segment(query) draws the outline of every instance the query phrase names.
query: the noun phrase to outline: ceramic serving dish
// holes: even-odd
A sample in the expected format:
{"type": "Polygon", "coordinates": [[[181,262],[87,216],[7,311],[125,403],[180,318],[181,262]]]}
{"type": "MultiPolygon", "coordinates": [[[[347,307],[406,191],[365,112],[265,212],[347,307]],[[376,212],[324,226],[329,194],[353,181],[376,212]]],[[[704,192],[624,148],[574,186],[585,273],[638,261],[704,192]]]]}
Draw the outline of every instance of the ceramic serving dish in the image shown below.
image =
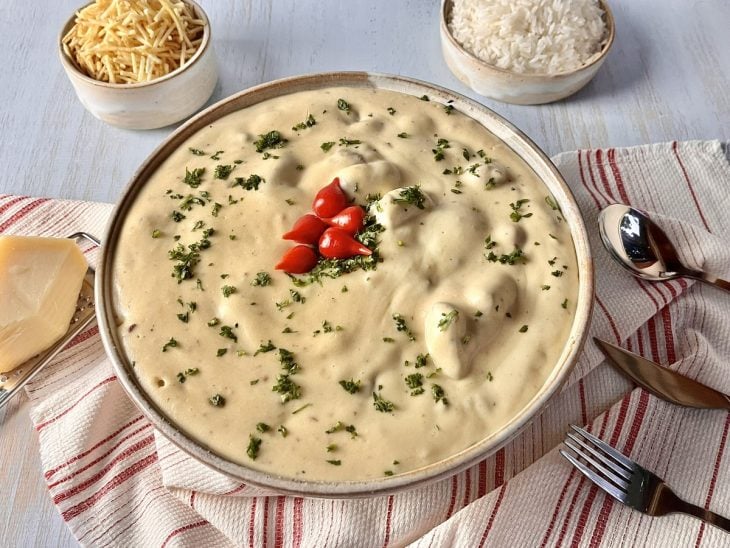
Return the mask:
{"type": "Polygon", "coordinates": [[[599,0],[599,4],[604,13],[604,18],[608,34],[600,52],[593,56],[589,62],[574,70],[550,74],[525,74],[512,72],[487,63],[466,50],[454,37],[448,27],[453,9],[453,0],[442,0],[440,19],[440,30],[442,53],[448,67],[457,78],[479,94],[507,103],[530,105],[542,104],[556,101],[572,95],[585,86],[595,75],[605,60],[614,40],[615,34],[615,24],[613,16],[605,0],[599,0]]]}
{"type": "Polygon", "coordinates": [[[211,29],[207,16],[200,6],[192,0],[184,0],[194,8],[197,18],[204,20],[204,32],[202,42],[194,55],[185,65],[162,77],[146,82],[135,84],[113,84],[96,80],[81,72],[63,50],[62,40],[74,24],[76,15],[71,16],[62,29],[58,39],[60,61],[80,101],[89,112],[97,118],[112,125],[126,129],[152,129],[166,126],[183,120],[201,108],[213,93],[218,77],[216,60],[211,41],[211,29]]]}
{"type": "Polygon", "coordinates": [[[586,230],[577,205],[567,185],[556,168],[532,141],[508,122],[480,104],[441,87],[403,77],[359,72],[338,72],[295,77],[264,84],[239,93],[214,105],[190,120],[166,139],[141,166],[126,188],[111,218],[106,234],[96,281],[97,316],[104,345],[119,379],[129,396],[160,432],[194,458],[216,470],[246,483],[290,494],[320,497],[354,497],[395,492],[444,478],[474,464],[497,450],[517,434],[542,409],[561,386],[577,359],[586,335],[593,299],[593,266],[586,230]],[[231,112],[277,97],[300,91],[321,89],[337,86],[362,87],[389,90],[420,97],[426,93],[433,101],[445,103],[452,100],[455,108],[476,120],[502,140],[526,162],[542,180],[559,205],[573,237],[578,267],[579,285],[574,322],[560,357],[544,385],[528,404],[502,428],[467,449],[436,463],[417,470],[389,477],[359,481],[303,481],[261,472],[225,459],[190,438],[159,409],[141,387],[125,354],[116,326],[113,296],[114,292],[113,263],[125,218],[146,182],[166,158],[193,134],[231,112]]]}

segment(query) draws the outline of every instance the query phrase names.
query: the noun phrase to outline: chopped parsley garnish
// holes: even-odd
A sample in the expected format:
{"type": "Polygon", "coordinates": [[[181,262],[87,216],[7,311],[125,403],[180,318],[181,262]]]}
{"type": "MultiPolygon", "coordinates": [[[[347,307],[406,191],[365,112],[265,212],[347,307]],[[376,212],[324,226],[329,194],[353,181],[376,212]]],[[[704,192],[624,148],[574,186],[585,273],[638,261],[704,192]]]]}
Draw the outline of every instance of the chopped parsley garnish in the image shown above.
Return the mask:
{"type": "Polygon", "coordinates": [[[457,318],[459,314],[458,310],[454,309],[447,313],[442,313],[441,318],[438,323],[438,327],[441,332],[446,331],[457,318]]]}
{"type": "Polygon", "coordinates": [[[442,402],[444,406],[448,405],[448,400],[446,397],[445,392],[441,386],[437,384],[433,384],[431,388],[432,395],[436,403],[442,402]]]}
{"type": "Polygon", "coordinates": [[[191,171],[189,171],[186,166],[186,172],[184,177],[183,182],[188,185],[192,188],[197,188],[201,183],[201,178],[205,171],[205,168],[196,168],[191,171]]]}
{"type": "Polygon", "coordinates": [[[336,450],[337,450],[338,447],[337,444],[328,444],[325,448],[327,453],[328,452],[332,452],[336,450]]]}
{"type": "Polygon", "coordinates": [[[252,174],[247,178],[243,178],[239,177],[235,178],[233,186],[240,186],[244,189],[248,191],[253,190],[258,190],[260,184],[266,182],[266,180],[260,176],[256,174],[252,174]]]}
{"type": "Polygon", "coordinates": [[[262,287],[270,285],[272,281],[271,275],[264,271],[257,273],[255,279],[251,283],[252,286],[257,286],[262,287]]]}
{"type": "Polygon", "coordinates": [[[449,140],[442,138],[437,139],[436,148],[432,149],[434,156],[434,160],[438,162],[445,158],[445,153],[444,151],[450,147],[449,140]]]}
{"type": "Polygon", "coordinates": [[[336,143],[333,141],[328,141],[330,142],[325,142],[320,145],[320,147],[324,152],[328,152],[336,143]]]}
{"type": "Polygon", "coordinates": [[[219,407],[223,407],[225,404],[225,398],[219,394],[215,394],[209,398],[209,402],[214,406],[219,407]]]}
{"type": "Polygon", "coordinates": [[[357,145],[361,144],[361,140],[354,139],[340,138],[339,141],[339,145],[342,146],[346,146],[357,145]]]}
{"type": "Polygon", "coordinates": [[[258,422],[256,426],[256,430],[261,433],[264,433],[270,430],[272,428],[267,424],[262,422],[258,422]]]}
{"type": "Polygon", "coordinates": [[[430,101],[430,99],[427,94],[426,96],[425,94],[420,97],[420,99],[423,101],[430,101]]]}
{"type": "MultiPolygon", "coordinates": [[[[425,354],[418,354],[415,361],[415,368],[419,368],[424,367],[427,365],[428,357],[429,359],[429,354],[427,353],[425,354]]],[[[406,360],[404,364],[406,366],[410,366],[411,362],[407,360],[406,360]]]]}
{"type": "Polygon", "coordinates": [[[179,205],[180,209],[184,211],[190,211],[194,205],[199,205],[203,206],[206,205],[206,201],[202,198],[198,197],[189,194],[183,198],[179,205]]]}
{"type": "Polygon", "coordinates": [[[327,460],[326,462],[328,463],[336,466],[340,466],[341,464],[341,460],[337,459],[335,460],[327,460]]]}
{"type": "Polygon", "coordinates": [[[312,403],[308,403],[300,407],[293,411],[292,410],[292,415],[294,415],[300,412],[313,405],[312,403]]]}
{"type": "Polygon", "coordinates": [[[226,151],[220,150],[219,150],[214,153],[214,154],[210,156],[210,158],[216,161],[220,160],[220,155],[224,153],[226,151]]]}
{"type": "Polygon", "coordinates": [[[339,383],[345,391],[351,394],[357,393],[360,389],[361,382],[360,380],[356,381],[353,379],[349,380],[343,380],[339,381],[339,383]]]}
{"type": "Polygon", "coordinates": [[[225,348],[219,348],[217,351],[216,355],[217,357],[221,357],[227,353],[227,349],[225,348]]]}
{"type": "Polygon", "coordinates": [[[194,155],[199,156],[203,156],[207,154],[207,153],[202,150],[196,148],[190,147],[189,146],[189,151],[194,155]]]}
{"type": "Polygon", "coordinates": [[[394,343],[395,341],[396,340],[391,337],[384,337],[382,338],[383,342],[390,343],[394,343]]]}
{"type": "Polygon", "coordinates": [[[316,125],[316,121],[312,114],[309,114],[307,118],[302,122],[299,123],[292,127],[293,131],[303,130],[316,125]]]}
{"type": "Polygon", "coordinates": [[[487,372],[487,377],[486,375],[487,381],[492,382],[494,377],[493,378],[493,374],[491,372],[487,372]]]}
{"type": "Polygon", "coordinates": [[[337,106],[339,110],[343,111],[349,114],[351,110],[349,103],[345,100],[341,98],[337,100],[337,106]]]}
{"type": "Polygon", "coordinates": [[[188,323],[189,319],[189,311],[188,311],[184,313],[179,313],[177,314],[177,318],[182,322],[184,323],[188,323]]]}
{"type": "Polygon", "coordinates": [[[211,215],[214,217],[217,217],[220,210],[223,207],[222,204],[215,202],[211,211],[211,215]]]}
{"type": "Polygon", "coordinates": [[[262,153],[267,149],[274,149],[283,148],[289,140],[283,138],[279,131],[273,130],[264,134],[260,134],[258,139],[253,143],[256,149],[256,152],[262,153]]]}
{"type": "Polygon", "coordinates": [[[561,211],[559,206],[552,196],[548,195],[549,196],[545,196],[545,201],[548,206],[553,210],[557,211],[561,211]]]}
{"type": "Polygon", "coordinates": [[[227,165],[216,165],[214,172],[214,178],[222,180],[227,180],[234,167],[234,166],[229,164],[227,165]]]}
{"type": "Polygon", "coordinates": [[[275,350],[277,347],[273,344],[271,340],[267,340],[269,341],[266,343],[261,343],[259,347],[254,354],[254,356],[258,355],[260,353],[266,353],[275,350]]]}
{"type": "Polygon", "coordinates": [[[384,475],[389,477],[394,475],[394,472],[391,470],[386,470],[382,473],[384,473],[384,475]]]}
{"type": "Polygon", "coordinates": [[[237,291],[236,287],[228,285],[224,285],[221,289],[223,296],[226,298],[233,294],[237,291]]]}
{"type": "Polygon", "coordinates": [[[405,382],[408,387],[411,391],[410,395],[413,396],[419,395],[424,393],[423,384],[423,375],[419,373],[414,373],[405,377],[405,382]]]}
{"type": "Polygon", "coordinates": [[[385,110],[391,115],[393,115],[397,112],[396,111],[393,107],[389,107],[385,110]]]}
{"type": "Polygon", "coordinates": [[[395,407],[393,403],[389,401],[384,399],[380,394],[373,392],[373,404],[376,410],[384,413],[393,411],[395,407]]]}
{"type": "Polygon", "coordinates": [[[485,184],[485,190],[491,190],[496,187],[496,182],[494,178],[492,177],[490,177],[485,184]]]}
{"type": "Polygon", "coordinates": [[[290,375],[295,374],[299,371],[299,366],[294,360],[294,354],[290,351],[283,348],[279,348],[278,351],[279,361],[282,367],[286,373],[290,375]]]}
{"type": "Polygon", "coordinates": [[[563,309],[567,309],[569,300],[566,298],[561,304],[561,306],[563,309]]]}
{"type": "Polygon", "coordinates": [[[397,137],[405,139],[409,137],[408,133],[406,132],[402,132],[398,134],[397,133],[397,137]]]}
{"type": "Polygon", "coordinates": [[[487,260],[491,262],[498,262],[501,264],[515,265],[518,261],[523,264],[526,262],[526,257],[522,249],[516,247],[511,253],[498,255],[490,251],[486,256],[487,260]]]}
{"type": "Polygon", "coordinates": [[[233,328],[229,326],[225,325],[224,325],[220,327],[219,335],[221,336],[232,340],[237,343],[237,337],[235,333],[233,332],[233,328]]]}
{"type": "Polygon", "coordinates": [[[281,435],[281,436],[285,438],[288,434],[288,430],[287,429],[284,425],[280,425],[277,429],[277,430],[281,435]]]}
{"type": "Polygon", "coordinates": [[[161,235],[161,231],[158,229],[154,229],[151,234],[152,238],[159,238],[161,235]]]}
{"type": "Polygon", "coordinates": [[[176,278],[179,283],[184,280],[189,279],[193,277],[193,269],[198,263],[200,259],[199,249],[201,248],[199,243],[189,244],[187,251],[182,244],[178,244],[176,248],[168,252],[169,259],[177,262],[173,267],[173,271],[172,276],[176,278]]]}
{"type": "Polygon", "coordinates": [[[259,438],[253,435],[249,435],[249,442],[246,453],[251,460],[255,460],[259,453],[262,442],[263,441],[259,438]]]}
{"type": "Polygon", "coordinates": [[[166,352],[169,348],[173,348],[178,347],[178,341],[173,338],[171,338],[168,342],[164,344],[162,348],[162,352],[166,352]]]}
{"type": "Polygon", "coordinates": [[[525,324],[524,326],[523,324],[519,330],[520,333],[524,333],[528,331],[528,325],[525,324]]]}
{"type": "Polygon", "coordinates": [[[564,273],[563,271],[559,270],[554,270],[556,271],[552,271],[551,274],[556,277],[561,277],[564,273]]]}
{"type": "Polygon", "coordinates": [[[549,285],[542,285],[541,288],[543,291],[548,290],[552,287],[549,285]]]}
{"type": "Polygon", "coordinates": [[[456,108],[453,105],[449,104],[448,105],[444,105],[444,110],[448,116],[449,114],[450,116],[451,112],[456,108]]]}
{"type": "Polygon", "coordinates": [[[392,199],[392,202],[403,205],[414,205],[419,209],[424,209],[425,205],[425,196],[420,189],[420,185],[413,185],[405,188],[399,192],[398,197],[392,199]]]}
{"type": "Polygon", "coordinates": [[[339,420],[337,423],[324,432],[327,434],[330,434],[338,432],[343,430],[351,434],[352,439],[356,438],[358,434],[354,425],[346,425],[339,420]]]}
{"type": "Polygon", "coordinates": [[[272,391],[276,392],[281,395],[282,404],[291,400],[301,398],[301,387],[292,380],[288,374],[281,374],[277,376],[276,383],[272,388],[272,391]]]}
{"type": "Polygon", "coordinates": [[[183,214],[175,210],[174,209],[170,216],[173,221],[176,222],[180,222],[186,218],[187,217],[183,214]]]}
{"type": "Polygon", "coordinates": [[[407,326],[405,318],[400,314],[397,313],[392,315],[392,317],[395,323],[397,331],[405,333],[410,341],[414,341],[416,340],[415,336],[411,330],[407,326]]]}
{"type": "Polygon", "coordinates": [[[197,368],[189,368],[185,370],[185,371],[177,373],[177,379],[181,384],[185,382],[186,378],[189,376],[193,376],[199,373],[199,369],[197,368]]]}
{"type": "Polygon", "coordinates": [[[489,235],[484,239],[484,244],[485,250],[490,250],[494,248],[497,244],[497,242],[496,242],[491,239],[491,235],[489,235]]]}
{"type": "Polygon", "coordinates": [[[220,322],[221,321],[217,318],[215,317],[210,320],[207,323],[208,326],[211,327],[217,326],[220,322]]]}
{"type": "Polygon", "coordinates": [[[529,199],[520,199],[515,202],[509,204],[512,210],[510,215],[510,219],[514,222],[519,222],[523,218],[527,218],[532,216],[532,213],[521,213],[521,208],[523,204],[529,202],[529,199]]]}

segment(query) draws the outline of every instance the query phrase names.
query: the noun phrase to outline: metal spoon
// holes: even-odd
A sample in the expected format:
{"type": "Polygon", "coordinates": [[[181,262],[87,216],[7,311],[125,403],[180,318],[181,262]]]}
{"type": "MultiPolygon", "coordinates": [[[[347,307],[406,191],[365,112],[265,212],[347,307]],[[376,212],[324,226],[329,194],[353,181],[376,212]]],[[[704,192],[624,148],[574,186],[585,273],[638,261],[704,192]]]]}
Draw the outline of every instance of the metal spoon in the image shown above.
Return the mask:
{"type": "Polygon", "coordinates": [[[599,216],[599,230],[604,245],[615,260],[634,275],[647,280],[658,281],[674,279],[680,277],[687,277],[708,283],[730,292],[730,282],[700,270],[691,269],[681,262],[674,246],[661,228],[639,210],[623,204],[613,204],[602,210],[599,216]]]}

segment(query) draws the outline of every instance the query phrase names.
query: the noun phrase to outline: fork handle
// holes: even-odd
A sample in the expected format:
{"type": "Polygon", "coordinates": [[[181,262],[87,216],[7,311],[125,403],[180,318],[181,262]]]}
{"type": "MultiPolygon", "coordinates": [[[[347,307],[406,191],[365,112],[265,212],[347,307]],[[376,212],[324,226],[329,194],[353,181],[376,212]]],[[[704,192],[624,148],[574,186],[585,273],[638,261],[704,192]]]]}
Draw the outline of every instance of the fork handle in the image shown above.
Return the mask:
{"type": "Polygon", "coordinates": [[[711,511],[679,499],[674,511],[687,514],[692,515],[700,519],[725,531],[730,533],[730,519],[724,517],[711,511]]]}

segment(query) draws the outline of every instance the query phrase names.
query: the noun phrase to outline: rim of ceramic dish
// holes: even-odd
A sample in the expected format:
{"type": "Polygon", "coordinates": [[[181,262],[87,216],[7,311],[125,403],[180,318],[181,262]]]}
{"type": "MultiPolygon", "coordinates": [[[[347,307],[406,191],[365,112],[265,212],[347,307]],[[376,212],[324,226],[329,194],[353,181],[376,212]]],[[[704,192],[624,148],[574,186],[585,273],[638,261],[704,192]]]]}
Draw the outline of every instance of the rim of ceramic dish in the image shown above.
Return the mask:
{"type": "Polygon", "coordinates": [[[498,67],[481,59],[466,49],[452,34],[448,24],[450,20],[453,7],[453,0],[442,0],[440,15],[440,23],[442,31],[447,37],[452,46],[478,64],[483,67],[506,75],[515,75],[522,78],[553,79],[575,74],[601,62],[607,55],[614,41],[615,35],[615,20],[606,0],[597,0],[603,10],[608,36],[599,54],[593,56],[589,62],[574,69],[553,73],[519,73],[498,67]]]}
{"type": "Polygon", "coordinates": [[[203,37],[200,45],[191,58],[183,65],[165,75],[146,82],[117,84],[97,80],[82,72],[73,60],[68,57],[63,48],[63,38],[75,23],[76,13],[94,3],[94,0],[77,9],[62,28],[57,40],[61,62],[73,75],[86,83],[97,86],[116,90],[139,89],[156,85],[171,79],[192,67],[202,56],[209,47],[211,40],[211,29],[208,17],[202,7],[193,0],[181,0],[193,7],[195,13],[203,22],[203,37]]]}
{"type": "Polygon", "coordinates": [[[106,352],[112,363],[118,378],[128,395],[159,432],[192,457],[219,472],[248,484],[287,494],[312,497],[349,498],[387,494],[417,487],[451,476],[492,454],[520,432],[560,388],[577,360],[586,337],[593,303],[594,277],[592,258],[585,226],[576,202],[567,184],[546,155],[517,128],[483,105],[445,88],[405,77],[364,72],[333,72],[291,77],[256,86],[218,102],[189,120],[160,144],[142,164],[126,187],[110,219],[106,232],[96,279],[95,296],[99,329],[106,352]],[[153,403],[137,381],[120,339],[114,309],[113,260],[125,219],[140,190],[163,161],[192,135],[225,115],[269,99],[301,91],[309,91],[331,87],[361,87],[394,91],[419,97],[426,94],[433,100],[450,104],[478,122],[498,137],[531,167],[555,198],[570,229],[578,262],[579,283],[574,321],[560,357],[540,390],[505,426],[473,445],[443,460],[412,471],[390,477],[353,481],[305,481],[259,471],[221,457],[187,435],[153,403]]]}

